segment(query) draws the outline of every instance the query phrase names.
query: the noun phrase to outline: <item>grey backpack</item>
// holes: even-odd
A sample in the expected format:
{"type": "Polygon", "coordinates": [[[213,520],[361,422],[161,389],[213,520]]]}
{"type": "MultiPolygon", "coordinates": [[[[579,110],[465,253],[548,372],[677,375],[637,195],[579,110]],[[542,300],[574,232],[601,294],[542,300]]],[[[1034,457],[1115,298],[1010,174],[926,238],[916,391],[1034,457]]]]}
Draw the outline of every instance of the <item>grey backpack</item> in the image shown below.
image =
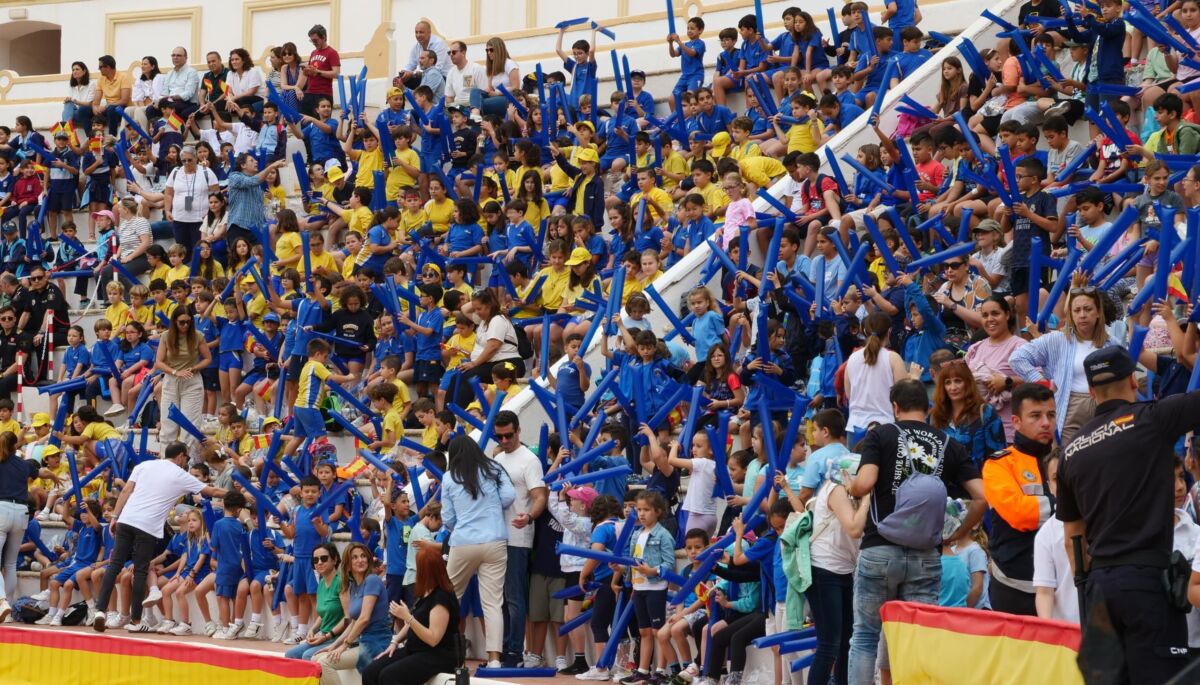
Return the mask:
{"type": "Polygon", "coordinates": [[[936,455],[922,455],[927,460],[924,471],[919,470],[913,459],[913,447],[917,446],[906,429],[896,425],[899,434],[897,439],[900,455],[904,455],[906,476],[896,491],[894,511],[881,521],[877,519],[874,499],[871,514],[879,533],[891,543],[904,547],[919,550],[935,549],[941,544],[946,509],[947,489],[939,476],[934,475],[944,458],[946,443],[942,441],[936,455]]]}

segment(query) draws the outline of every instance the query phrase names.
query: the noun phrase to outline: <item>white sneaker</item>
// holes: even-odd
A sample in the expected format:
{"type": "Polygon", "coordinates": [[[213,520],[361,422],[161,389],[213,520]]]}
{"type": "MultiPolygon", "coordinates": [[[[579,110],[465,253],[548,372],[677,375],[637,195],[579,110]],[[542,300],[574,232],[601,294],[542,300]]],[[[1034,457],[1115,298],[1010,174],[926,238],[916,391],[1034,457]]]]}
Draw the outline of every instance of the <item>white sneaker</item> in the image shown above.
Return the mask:
{"type": "Polygon", "coordinates": [[[30,597],[32,600],[40,602],[48,600],[50,596],[50,592],[48,588],[30,597]]]}
{"type": "Polygon", "coordinates": [[[49,520],[50,512],[46,510],[40,510],[35,517],[37,521],[41,522],[45,522],[49,520]]]}
{"type": "Polygon", "coordinates": [[[124,413],[126,409],[123,405],[119,403],[114,403],[110,408],[105,411],[104,416],[116,416],[124,413]]]}
{"type": "Polygon", "coordinates": [[[98,612],[94,609],[88,609],[85,620],[85,624],[90,624],[94,619],[97,615],[98,612]]]}
{"type": "Polygon", "coordinates": [[[178,624],[172,620],[168,619],[160,623],[156,630],[157,633],[162,634],[169,634],[178,624]]]}
{"type": "Polygon", "coordinates": [[[142,603],[143,607],[149,606],[161,600],[162,596],[163,596],[160,588],[156,585],[152,585],[142,603]]]}
{"type": "Polygon", "coordinates": [[[186,622],[181,622],[169,631],[170,635],[183,636],[192,635],[193,633],[190,623],[186,622]]]}
{"type": "Polygon", "coordinates": [[[35,625],[50,625],[51,621],[53,620],[55,615],[49,612],[41,618],[35,621],[35,625]]]}
{"type": "Polygon", "coordinates": [[[304,638],[299,631],[293,631],[289,636],[282,640],[282,644],[287,645],[295,645],[300,643],[304,638]]]}
{"type": "Polygon", "coordinates": [[[567,668],[570,664],[565,655],[560,655],[555,658],[555,667],[556,671],[561,671],[567,668]]]}
{"type": "Polygon", "coordinates": [[[30,570],[35,571],[40,571],[44,568],[41,562],[36,561],[32,561],[30,565],[30,570]]]}
{"type": "Polygon", "coordinates": [[[245,632],[240,636],[245,639],[259,639],[259,635],[262,630],[262,624],[255,622],[251,622],[246,627],[245,632]]]}
{"type": "Polygon", "coordinates": [[[232,640],[240,637],[245,628],[245,625],[230,624],[230,625],[226,627],[226,639],[232,640]]]}
{"type": "Polygon", "coordinates": [[[116,614],[114,618],[108,620],[108,624],[115,629],[125,627],[131,623],[130,617],[116,614]]]}
{"type": "Polygon", "coordinates": [[[206,623],[204,630],[204,634],[209,637],[212,637],[216,633],[219,628],[217,624],[212,621],[206,623]]]}
{"type": "Polygon", "coordinates": [[[544,664],[544,660],[542,656],[534,653],[525,653],[523,660],[523,668],[541,668],[544,664]]]}
{"type": "Polygon", "coordinates": [[[154,632],[154,628],[144,621],[139,621],[139,622],[127,624],[124,628],[127,632],[134,633],[150,633],[154,632]]]}
{"type": "Polygon", "coordinates": [[[62,622],[63,614],[55,614],[51,620],[47,625],[54,626],[62,626],[63,624],[62,622]]]}
{"type": "Polygon", "coordinates": [[[584,673],[575,676],[577,680],[594,681],[606,681],[610,679],[610,673],[608,669],[603,669],[594,666],[584,673]]]}
{"type": "Polygon", "coordinates": [[[11,617],[11,607],[7,599],[0,598],[0,622],[8,622],[11,617]]]}
{"type": "Polygon", "coordinates": [[[280,620],[274,620],[270,634],[270,641],[276,643],[281,643],[287,634],[287,622],[280,620]]]}
{"type": "Polygon", "coordinates": [[[498,669],[502,667],[501,661],[497,660],[491,660],[487,662],[486,668],[493,669],[498,669]]]}
{"type": "Polygon", "coordinates": [[[231,639],[229,636],[229,632],[234,628],[231,624],[230,626],[219,628],[211,637],[216,640],[226,640],[231,639]]]}

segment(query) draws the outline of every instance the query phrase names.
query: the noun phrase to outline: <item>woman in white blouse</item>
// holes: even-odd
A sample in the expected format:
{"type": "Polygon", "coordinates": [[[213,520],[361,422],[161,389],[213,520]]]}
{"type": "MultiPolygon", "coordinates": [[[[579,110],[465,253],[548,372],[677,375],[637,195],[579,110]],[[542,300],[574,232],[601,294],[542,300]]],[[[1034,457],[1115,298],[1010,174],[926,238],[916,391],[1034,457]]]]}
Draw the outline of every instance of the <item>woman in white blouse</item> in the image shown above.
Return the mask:
{"type": "Polygon", "coordinates": [[[520,75],[518,65],[510,56],[504,41],[497,36],[487,40],[485,69],[489,80],[481,94],[485,97],[480,107],[484,115],[504,116],[508,102],[498,88],[502,85],[511,92],[516,92],[520,87],[520,75]]]}
{"type": "Polygon", "coordinates": [[[145,130],[149,131],[150,126],[146,112],[148,107],[157,102],[165,96],[165,77],[160,71],[157,59],[151,55],[142,58],[140,67],[142,72],[139,77],[134,83],[131,96],[131,105],[127,108],[127,112],[145,130]]]}
{"type": "Polygon", "coordinates": [[[64,99],[64,105],[62,121],[72,121],[76,128],[84,130],[86,136],[90,133],[93,112],[91,106],[95,93],[95,84],[90,81],[90,75],[86,64],[80,61],[72,62],[68,96],[64,99]]]}
{"type": "Polygon", "coordinates": [[[231,121],[238,116],[242,109],[262,102],[265,98],[267,91],[262,73],[254,64],[248,52],[243,48],[235,48],[229,53],[229,71],[226,81],[228,96],[225,100],[221,117],[224,121],[231,121]]]}

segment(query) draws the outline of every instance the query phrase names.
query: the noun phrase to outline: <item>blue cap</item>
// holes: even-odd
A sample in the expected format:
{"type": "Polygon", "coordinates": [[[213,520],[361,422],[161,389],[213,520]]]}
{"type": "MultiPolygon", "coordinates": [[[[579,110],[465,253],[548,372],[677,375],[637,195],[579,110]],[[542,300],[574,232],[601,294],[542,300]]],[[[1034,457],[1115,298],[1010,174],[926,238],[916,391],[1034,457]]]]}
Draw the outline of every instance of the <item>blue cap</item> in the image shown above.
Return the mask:
{"type": "Polygon", "coordinates": [[[263,322],[272,322],[279,323],[280,321],[279,315],[273,312],[269,312],[263,316],[263,322]]]}

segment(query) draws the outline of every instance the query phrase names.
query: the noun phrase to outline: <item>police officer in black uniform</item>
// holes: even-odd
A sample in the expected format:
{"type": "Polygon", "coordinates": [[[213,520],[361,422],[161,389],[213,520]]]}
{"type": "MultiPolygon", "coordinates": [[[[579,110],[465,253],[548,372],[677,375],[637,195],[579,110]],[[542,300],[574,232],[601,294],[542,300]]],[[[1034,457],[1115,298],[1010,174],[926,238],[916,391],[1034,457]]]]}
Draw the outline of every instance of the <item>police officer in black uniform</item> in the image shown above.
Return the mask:
{"type": "Polygon", "coordinates": [[[56,349],[63,349],[66,345],[66,334],[70,325],[68,304],[64,295],[57,285],[50,282],[48,273],[42,266],[33,266],[28,274],[29,288],[24,290],[18,305],[18,328],[25,338],[32,341],[32,350],[38,355],[37,366],[37,379],[43,379],[45,374],[48,348],[45,338],[47,312],[52,312],[54,317],[53,342],[56,349]]]}
{"type": "MultiPolygon", "coordinates": [[[[17,358],[18,352],[28,352],[27,340],[19,331],[16,326],[17,318],[15,310],[10,306],[0,307],[0,396],[8,396],[17,389],[17,358]]],[[[31,369],[27,354],[24,371],[27,375],[31,369]]]]}
{"type": "Polygon", "coordinates": [[[1074,567],[1071,538],[1081,535],[1084,540],[1087,602],[1092,609],[1103,602],[1124,652],[1124,665],[1117,682],[1161,685],[1187,664],[1188,647],[1186,617],[1169,602],[1164,579],[1172,551],[1173,531],[1174,445],[1177,439],[1200,425],[1200,392],[1192,392],[1149,402],[1138,402],[1135,363],[1124,348],[1110,346],[1087,355],[1083,364],[1091,394],[1097,402],[1095,418],[1084,425],[1064,450],[1058,477],[1057,517],[1063,522],[1069,560],[1074,567]]]}

